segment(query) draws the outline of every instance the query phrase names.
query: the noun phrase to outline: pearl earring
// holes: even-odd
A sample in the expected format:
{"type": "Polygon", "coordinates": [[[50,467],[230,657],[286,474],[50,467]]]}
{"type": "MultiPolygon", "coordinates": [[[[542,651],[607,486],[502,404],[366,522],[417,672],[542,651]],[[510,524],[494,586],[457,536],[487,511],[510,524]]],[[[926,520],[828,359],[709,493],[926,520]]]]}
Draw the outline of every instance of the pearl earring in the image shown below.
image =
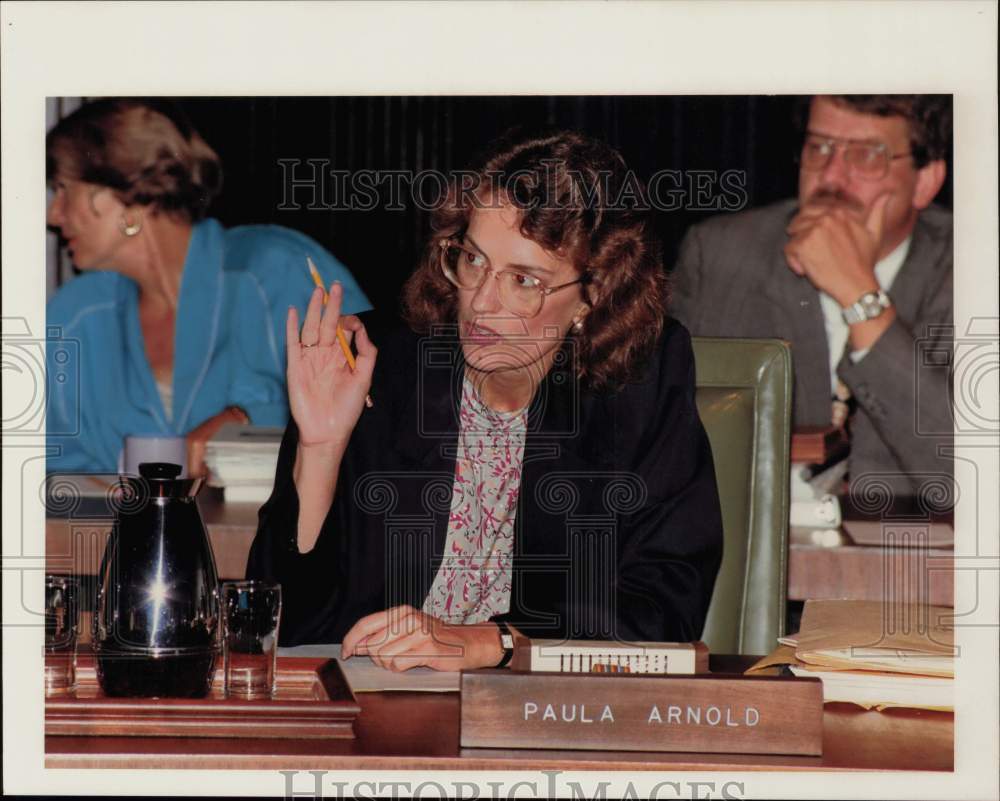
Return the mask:
{"type": "Polygon", "coordinates": [[[142,229],[142,220],[140,216],[136,221],[131,223],[127,221],[125,215],[123,215],[119,220],[119,228],[123,235],[130,238],[139,234],[142,229]]]}

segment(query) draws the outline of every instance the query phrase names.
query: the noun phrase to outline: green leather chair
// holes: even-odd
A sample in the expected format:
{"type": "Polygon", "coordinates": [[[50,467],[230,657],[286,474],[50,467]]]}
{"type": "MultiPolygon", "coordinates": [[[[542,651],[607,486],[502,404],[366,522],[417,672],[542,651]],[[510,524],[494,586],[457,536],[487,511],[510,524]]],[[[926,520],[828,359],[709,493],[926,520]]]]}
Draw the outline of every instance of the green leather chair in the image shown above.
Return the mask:
{"type": "Polygon", "coordinates": [[[713,653],[767,654],[776,646],[776,638],[784,634],[787,591],[787,550],[789,507],[789,448],[791,425],[792,372],[790,351],[785,341],[766,339],[694,338],[693,345],[696,369],[696,403],[712,447],[723,516],[724,554],[702,637],[713,653]]]}

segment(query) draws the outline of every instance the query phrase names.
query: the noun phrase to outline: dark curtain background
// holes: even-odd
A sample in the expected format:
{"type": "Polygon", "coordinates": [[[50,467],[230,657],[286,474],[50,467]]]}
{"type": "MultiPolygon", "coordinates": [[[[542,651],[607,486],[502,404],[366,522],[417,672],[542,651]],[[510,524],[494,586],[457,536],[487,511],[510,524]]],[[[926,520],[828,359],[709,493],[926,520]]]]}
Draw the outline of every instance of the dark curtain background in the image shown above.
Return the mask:
{"type": "MultiPolygon", "coordinates": [[[[722,199],[718,182],[725,171],[745,186],[746,206],[756,206],[793,195],[796,188],[795,154],[800,138],[793,121],[797,98],[787,96],[616,96],[550,97],[493,96],[467,97],[176,98],[224,162],[225,188],[209,212],[227,226],[250,223],[274,223],[293,227],[315,238],[350,268],[373,303],[380,308],[396,307],[399,288],[412,269],[427,229],[427,215],[404,195],[404,209],[386,209],[388,183],[379,188],[382,202],[370,210],[309,206],[319,180],[310,182],[312,168],[306,160],[328,160],[322,170],[338,170],[353,174],[360,170],[448,171],[462,168],[486,143],[514,124],[572,127],[602,138],[620,150],[628,164],[644,181],[659,170],[682,170],[681,182],[663,186],[684,191],[680,208],[656,213],[669,268],[686,227],[721,210],[711,204],[722,199]],[[309,184],[288,196],[286,182],[290,175],[309,184]],[[687,181],[699,180],[705,190],[701,199],[695,197],[687,181]],[[299,163],[294,169],[282,159],[299,163]]],[[[325,202],[334,203],[335,181],[327,178],[325,202]]],[[[951,177],[938,202],[951,206],[951,177]]],[[[433,197],[435,186],[428,182],[427,191],[433,197]]]]}

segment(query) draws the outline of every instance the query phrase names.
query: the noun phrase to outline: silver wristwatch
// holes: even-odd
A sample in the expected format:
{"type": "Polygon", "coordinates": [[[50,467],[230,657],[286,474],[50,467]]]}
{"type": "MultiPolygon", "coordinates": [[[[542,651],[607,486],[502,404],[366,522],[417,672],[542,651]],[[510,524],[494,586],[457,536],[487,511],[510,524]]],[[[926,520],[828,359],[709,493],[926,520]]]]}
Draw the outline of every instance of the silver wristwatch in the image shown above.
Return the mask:
{"type": "Polygon", "coordinates": [[[842,319],[849,325],[876,318],[892,305],[892,301],[884,291],[880,289],[878,291],[865,293],[860,299],[850,306],[842,309],[842,319]]]}
{"type": "Polygon", "coordinates": [[[509,663],[513,656],[514,650],[514,640],[513,635],[506,623],[502,621],[493,621],[498,626],[500,633],[500,640],[503,653],[501,660],[494,666],[498,668],[504,667],[509,663]]]}

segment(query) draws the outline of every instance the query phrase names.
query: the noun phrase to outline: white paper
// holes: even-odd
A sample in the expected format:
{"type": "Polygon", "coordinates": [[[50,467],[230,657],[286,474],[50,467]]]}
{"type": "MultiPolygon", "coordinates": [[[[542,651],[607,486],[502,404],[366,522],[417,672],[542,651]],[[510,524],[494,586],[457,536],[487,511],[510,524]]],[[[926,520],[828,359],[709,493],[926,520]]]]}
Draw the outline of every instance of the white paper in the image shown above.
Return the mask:
{"type": "Polygon", "coordinates": [[[378,666],[368,656],[353,656],[346,660],[340,660],[341,644],[312,644],[278,649],[278,656],[325,657],[338,659],[351,689],[356,692],[407,691],[434,692],[459,692],[460,673],[433,670],[428,668],[415,668],[399,673],[386,670],[378,666]]]}

